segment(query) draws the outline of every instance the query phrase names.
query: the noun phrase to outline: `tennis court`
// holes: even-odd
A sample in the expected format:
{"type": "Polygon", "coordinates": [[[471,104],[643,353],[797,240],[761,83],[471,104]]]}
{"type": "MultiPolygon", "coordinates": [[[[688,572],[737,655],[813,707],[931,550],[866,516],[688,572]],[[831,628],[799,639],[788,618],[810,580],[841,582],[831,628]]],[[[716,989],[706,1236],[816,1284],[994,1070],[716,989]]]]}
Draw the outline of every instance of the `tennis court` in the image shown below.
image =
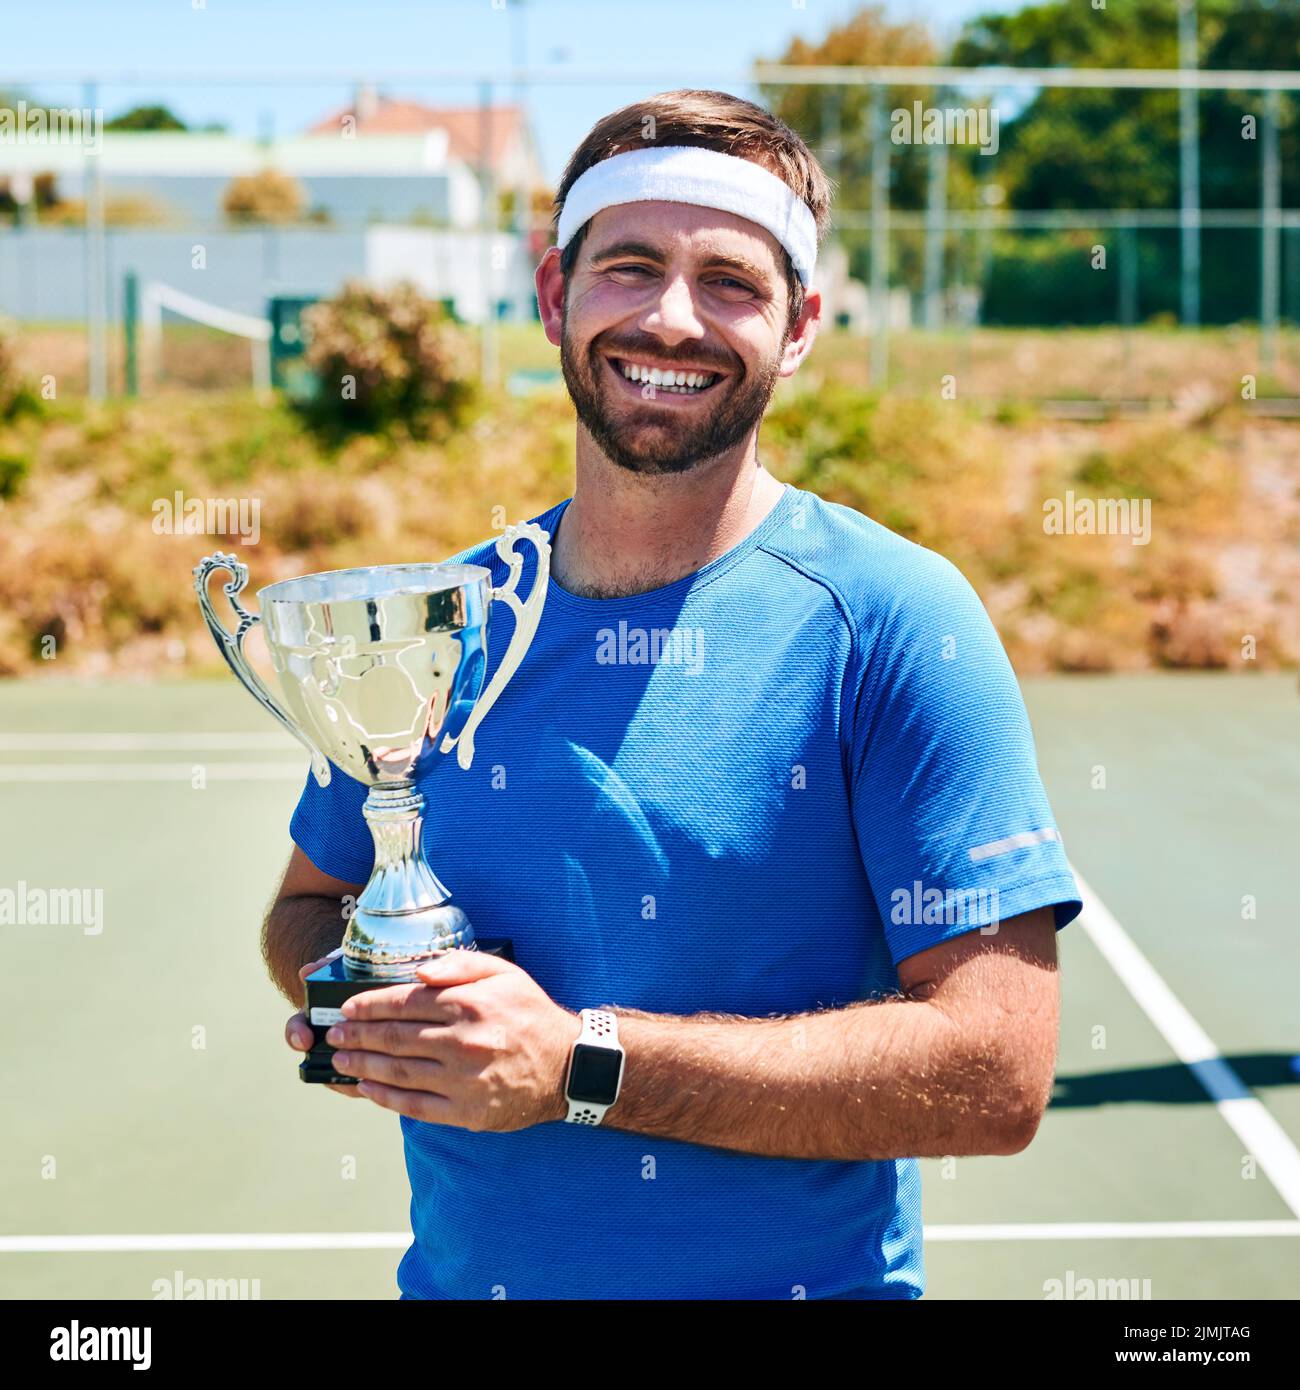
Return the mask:
{"type": "MultiPolygon", "coordinates": [[[[136,684],[12,683],[0,687],[1,887],[103,889],[96,926],[6,925],[0,1045],[8,1062],[0,1166],[0,1295],[150,1298],[189,1280],[242,1281],[261,1298],[391,1298],[406,1225],[407,1189],[395,1116],[301,1086],[280,1035],[286,1008],[265,978],[256,945],[261,916],[288,851],[287,825],[306,764],[234,681],[136,684]]],[[[1035,1143],[1018,1157],[925,1163],[929,1297],[1042,1298],[1059,1284],[1067,1297],[1107,1280],[1108,1296],[1275,1298],[1293,1295],[1300,1263],[1300,1078],[1290,1064],[1300,1045],[1296,1008],[1295,847],[1300,841],[1298,703],[1295,676],[1058,677],[1025,685],[1042,766],[1068,852],[1091,891],[1085,917],[1061,934],[1065,1003],[1056,1096],[1035,1143]]]]}

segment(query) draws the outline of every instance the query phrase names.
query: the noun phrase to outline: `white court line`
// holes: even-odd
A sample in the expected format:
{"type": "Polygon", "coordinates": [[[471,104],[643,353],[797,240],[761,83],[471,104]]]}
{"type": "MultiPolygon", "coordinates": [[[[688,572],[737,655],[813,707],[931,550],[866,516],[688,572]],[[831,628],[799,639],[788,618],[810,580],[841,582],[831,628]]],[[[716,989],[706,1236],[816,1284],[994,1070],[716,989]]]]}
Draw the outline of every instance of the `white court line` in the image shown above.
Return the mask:
{"type": "Polygon", "coordinates": [[[259,751],[267,749],[296,749],[301,746],[289,735],[275,732],[141,733],[36,733],[0,732],[0,752],[128,752],[151,751],[259,751]]]}
{"type": "MultiPolygon", "coordinates": [[[[0,1237],[0,1255],[29,1253],[46,1254],[79,1253],[142,1253],[261,1250],[265,1251],[395,1249],[407,1249],[412,1239],[410,1232],[272,1233],[115,1235],[37,1235],[0,1237]]],[[[1214,1238],[1300,1237],[1300,1221],[1278,1220],[1231,1221],[1052,1223],[1016,1223],[997,1225],[928,1225],[923,1229],[926,1243],[1007,1241],[1193,1239],[1214,1238]]]]}
{"type": "Polygon", "coordinates": [[[281,780],[299,782],[303,780],[305,764],[281,760],[270,760],[261,763],[241,762],[205,762],[197,761],[184,763],[68,763],[0,764],[0,783],[95,782],[191,782],[196,767],[202,767],[206,780],[227,782],[281,780]]]}
{"type": "MultiPolygon", "coordinates": [[[[1078,922],[1177,1056],[1193,1072],[1223,1118],[1259,1164],[1293,1214],[1300,1219],[1300,1151],[1262,1103],[1247,1088],[1211,1040],[1075,868],[1084,909],[1078,922]]],[[[273,1249],[327,1249],[404,1248],[410,1238],[399,1233],[205,1236],[0,1237],[0,1253],[114,1250],[273,1249]]],[[[1300,1221],[1129,1223],[1063,1223],[925,1227],[927,1241],[1189,1238],[1224,1236],[1292,1236],[1300,1233],[1300,1221]]],[[[0,764],[0,781],[191,780],[193,764],[0,764]]],[[[302,772],[295,764],[273,763],[208,763],[204,774],[211,780],[301,780],[302,772]]]]}
{"type": "Polygon", "coordinates": [[[360,1249],[406,1249],[413,1239],[409,1233],[294,1233],[113,1235],[42,1235],[0,1237],[0,1255],[19,1253],[156,1253],[161,1252],[266,1250],[270,1251],[360,1249]]]}
{"type": "Polygon", "coordinates": [[[1231,1220],[1223,1221],[1057,1223],[1015,1223],[1000,1225],[959,1225],[925,1226],[925,1242],[1043,1241],[1062,1240],[1117,1240],[1300,1237],[1300,1220],[1231,1220]]]}
{"type": "Polygon", "coordinates": [[[1241,1080],[1212,1041],[1075,868],[1074,873],[1084,906],[1078,922],[1180,1060],[1191,1070],[1224,1119],[1258,1163],[1294,1215],[1300,1218],[1300,1152],[1277,1120],[1241,1080]]]}

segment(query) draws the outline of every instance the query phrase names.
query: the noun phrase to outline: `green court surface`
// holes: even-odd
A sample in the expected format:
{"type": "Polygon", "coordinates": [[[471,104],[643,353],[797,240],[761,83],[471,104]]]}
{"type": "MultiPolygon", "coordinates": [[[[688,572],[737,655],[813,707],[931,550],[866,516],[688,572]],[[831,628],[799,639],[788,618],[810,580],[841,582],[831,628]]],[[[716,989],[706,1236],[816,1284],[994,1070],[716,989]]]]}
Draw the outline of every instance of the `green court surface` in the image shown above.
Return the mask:
{"type": "MultiPolygon", "coordinates": [[[[5,925],[0,1044],[7,1062],[0,1153],[0,1297],[154,1297],[156,1280],[244,1280],[263,1298],[393,1298],[409,1200],[396,1118],[376,1108],[301,1086],[280,1032],[287,1009],[265,978],[257,947],[259,922],[288,851],[287,823],[304,775],[304,758],[232,680],[213,684],[0,684],[0,885],[102,887],[102,929],[5,925]]],[[[1069,856],[1094,893],[1084,917],[1061,933],[1064,1005],[1056,1096],[1036,1140],[1021,1156],[924,1163],[929,1298],[1042,1298],[1056,1287],[1110,1280],[1108,1296],[1284,1298],[1300,1289],[1300,1079],[1290,1061],[1299,1052],[1296,848],[1300,843],[1300,705],[1294,676],[1168,676],[1045,679],[1025,686],[1045,776],[1069,856]]]]}

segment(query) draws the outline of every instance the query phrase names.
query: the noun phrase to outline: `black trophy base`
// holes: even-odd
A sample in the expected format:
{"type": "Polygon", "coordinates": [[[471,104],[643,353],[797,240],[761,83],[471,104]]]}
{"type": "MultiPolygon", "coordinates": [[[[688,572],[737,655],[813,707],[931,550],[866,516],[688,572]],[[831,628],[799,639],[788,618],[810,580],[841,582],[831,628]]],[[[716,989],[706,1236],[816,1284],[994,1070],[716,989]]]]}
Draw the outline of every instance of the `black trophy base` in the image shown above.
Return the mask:
{"type": "MultiPolygon", "coordinates": [[[[349,998],[362,992],[408,982],[401,979],[351,979],[346,974],[341,956],[306,977],[304,1010],[313,1034],[313,1044],[298,1068],[301,1080],[310,1084],[355,1085],[358,1078],[342,1075],[334,1070],[331,1060],[335,1049],[324,1040],[329,1027],[342,1018],[341,1006],[349,998]]],[[[478,938],[477,950],[514,961],[513,945],[509,938],[478,938]]]]}

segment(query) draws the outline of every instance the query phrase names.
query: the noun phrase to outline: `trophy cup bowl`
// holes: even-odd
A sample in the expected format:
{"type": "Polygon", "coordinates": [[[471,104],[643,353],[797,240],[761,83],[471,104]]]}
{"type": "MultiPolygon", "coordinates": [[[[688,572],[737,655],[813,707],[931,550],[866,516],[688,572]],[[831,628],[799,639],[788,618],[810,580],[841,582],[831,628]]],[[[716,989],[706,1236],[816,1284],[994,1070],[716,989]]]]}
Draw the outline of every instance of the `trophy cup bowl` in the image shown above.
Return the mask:
{"type": "Polygon", "coordinates": [[[349,920],[340,957],[308,977],[306,1011],[317,1042],[300,1070],[304,1080],[347,1083],[350,1079],[333,1072],[324,1035],[346,998],[360,990],[413,980],[419,963],[449,948],[486,949],[514,958],[508,940],[477,941],[469,921],[430,868],[420,843],[424,800],[415,783],[433,760],[455,749],[460,767],[470,768],[478,727],[518,667],[538,626],[549,574],[549,536],[533,522],[505,528],[495,548],[510,569],[506,584],[494,588],[487,567],[457,564],[399,564],[329,571],[278,582],[258,591],[260,613],[248,613],[239,602],[249,571],[235,556],[218,552],[196,565],[193,579],[204,619],[227,663],[256,700],[306,747],[317,784],[327,786],[334,766],[369,788],[363,811],[375,843],[375,866],[349,920]],[[505,602],[515,614],[515,631],[496,671],[484,690],[490,614],[495,601],[505,602]],[[253,669],[242,647],[248,631],[260,624],[282,696],[278,700],[253,669]],[[223,588],[238,622],[232,633],[220,621],[207,590],[212,573],[230,572],[223,588]],[[538,567],[526,602],[517,595],[524,557],[513,548],[518,540],[528,540],[537,549],[538,567]]]}

